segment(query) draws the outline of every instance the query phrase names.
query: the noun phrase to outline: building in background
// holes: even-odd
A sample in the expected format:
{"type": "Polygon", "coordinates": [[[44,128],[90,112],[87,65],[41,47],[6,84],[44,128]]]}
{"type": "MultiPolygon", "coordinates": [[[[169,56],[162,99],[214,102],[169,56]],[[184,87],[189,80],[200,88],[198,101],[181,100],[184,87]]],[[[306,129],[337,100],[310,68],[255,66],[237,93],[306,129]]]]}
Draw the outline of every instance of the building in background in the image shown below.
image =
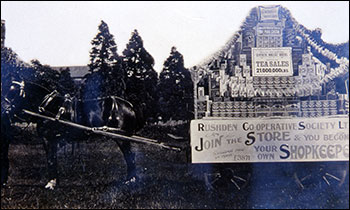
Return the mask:
{"type": "Polygon", "coordinates": [[[62,69],[67,69],[67,67],[70,71],[71,76],[75,83],[79,85],[82,84],[85,76],[86,75],[89,73],[89,67],[87,66],[54,66],[56,67],[51,67],[55,70],[60,71],[62,69]]]}

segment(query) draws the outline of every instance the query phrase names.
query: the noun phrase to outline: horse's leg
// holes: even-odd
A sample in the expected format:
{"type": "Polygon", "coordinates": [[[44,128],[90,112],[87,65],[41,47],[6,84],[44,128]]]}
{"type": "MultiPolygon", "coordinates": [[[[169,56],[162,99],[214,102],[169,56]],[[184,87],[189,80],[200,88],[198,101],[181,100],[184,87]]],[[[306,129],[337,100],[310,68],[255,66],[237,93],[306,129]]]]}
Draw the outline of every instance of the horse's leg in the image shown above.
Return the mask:
{"type": "Polygon", "coordinates": [[[43,144],[46,154],[48,169],[48,176],[50,181],[48,183],[45,187],[45,188],[54,189],[58,182],[57,177],[58,179],[57,166],[57,154],[58,138],[54,135],[57,133],[51,132],[53,131],[48,128],[53,125],[51,123],[50,125],[48,121],[38,121],[37,124],[37,132],[39,136],[43,139],[43,144]]]}
{"type": "Polygon", "coordinates": [[[127,166],[127,179],[126,183],[131,182],[135,182],[137,177],[136,174],[136,170],[135,155],[131,150],[131,146],[130,142],[126,141],[120,142],[117,140],[116,141],[124,156],[127,166]]]}
{"type": "Polygon", "coordinates": [[[1,157],[0,155],[1,163],[1,185],[5,185],[7,183],[9,172],[9,162],[8,153],[9,149],[10,139],[13,135],[12,130],[10,119],[8,116],[9,115],[3,115],[3,113],[2,112],[1,121],[1,157]]]}
{"type": "Polygon", "coordinates": [[[6,184],[8,179],[9,165],[8,151],[9,149],[9,139],[3,135],[2,134],[1,145],[1,185],[5,185],[6,184]]]}
{"type": "Polygon", "coordinates": [[[58,176],[57,169],[57,150],[58,142],[56,138],[54,138],[51,140],[46,140],[48,139],[44,137],[44,143],[47,157],[48,171],[48,176],[50,181],[49,181],[45,187],[53,190],[56,186],[58,183],[58,179],[57,181],[58,176]]]}
{"type": "Polygon", "coordinates": [[[72,148],[71,151],[71,155],[74,156],[75,152],[74,154],[75,150],[75,142],[72,142],[71,144],[72,148]]]}

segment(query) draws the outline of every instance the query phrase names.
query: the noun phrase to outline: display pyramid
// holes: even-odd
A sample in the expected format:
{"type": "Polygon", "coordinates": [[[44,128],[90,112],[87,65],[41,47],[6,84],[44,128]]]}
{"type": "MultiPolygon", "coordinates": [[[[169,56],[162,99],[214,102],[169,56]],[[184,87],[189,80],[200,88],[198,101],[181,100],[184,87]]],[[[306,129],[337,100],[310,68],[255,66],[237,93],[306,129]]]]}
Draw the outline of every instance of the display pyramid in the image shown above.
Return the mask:
{"type": "Polygon", "coordinates": [[[344,114],[348,114],[349,89],[349,42],[341,44],[331,44],[324,42],[321,38],[322,33],[321,29],[309,30],[293,18],[289,10],[279,5],[273,6],[259,6],[252,9],[240,28],[223,47],[213,55],[198,65],[192,68],[195,84],[195,110],[196,118],[211,117],[259,117],[280,116],[313,117],[344,114]]]}

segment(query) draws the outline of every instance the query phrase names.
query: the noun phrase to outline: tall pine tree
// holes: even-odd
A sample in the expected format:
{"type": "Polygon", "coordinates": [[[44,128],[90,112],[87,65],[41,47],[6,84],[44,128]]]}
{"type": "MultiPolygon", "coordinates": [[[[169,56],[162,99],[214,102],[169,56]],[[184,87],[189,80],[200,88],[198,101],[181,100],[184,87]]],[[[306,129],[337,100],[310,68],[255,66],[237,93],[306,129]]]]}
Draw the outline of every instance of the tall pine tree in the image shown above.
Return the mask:
{"type": "Polygon", "coordinates": [[[94,39],[91,41],[92,47],[90,54],[90,64],[89,62],[90,73],[86,77],[85,83],[83,85],[83,91],[82,93],[84,98],[94,98],[98,97],[114,95],[124,97],[125,89],[125,74],[121,66],[121,60],[117,52],[117,46],[114,40],[114,37],[109,31],[108,25],[102,20],[98,28],[98,32],[94,39]]]}
{"type": "Polygon", "coordinates": [[[155,119],[157,112],[157,95],[156,91],[158,79],[158,75],[154,69],[153,70],[154,61],[153,57],[147,52],[143,45],[143,41],[139,34],[137,30],[134,30],[125,50],[123,52],[124,59],[123,60],[123,68],[127,75],[126,82],[126,97],[137,109],[141,109],[145,120],[155,119]]]}
{"type": "Polygon", "coordinates": [[[109,28],[107,24],[102,20],[100,25],[98,27],[98,32],[94,39],[91,41],[92,47],[91,51],[90,52],[90,61],[89,65],[91,73],[92,72],[96,72],[100,71],[106,74],[111,66],[115,64],[118,61],[119,57],[117,53],[117,46],[114,40],[114,36],[109,32],[109,28]]]}
{"type": "Polygon", "coordinates": [[[175,47],[172,47],[170,55],[164,63],[162,72],[160,74],[160,78],[158,86],[159,94],[159,104],[161,111],[161,115],[164,120],[189,120],[193,119],[193,84],[190,72],[184,66],[184,61],[183,56],[179,53],[175,47]]]}

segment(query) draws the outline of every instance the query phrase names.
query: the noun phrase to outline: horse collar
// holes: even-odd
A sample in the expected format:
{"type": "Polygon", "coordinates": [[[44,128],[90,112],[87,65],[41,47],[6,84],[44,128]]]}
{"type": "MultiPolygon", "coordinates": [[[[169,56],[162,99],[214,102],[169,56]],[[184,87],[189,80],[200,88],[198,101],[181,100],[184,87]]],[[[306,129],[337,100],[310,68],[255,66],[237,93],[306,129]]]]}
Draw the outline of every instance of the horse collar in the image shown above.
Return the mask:
{"type": "Polygon", "coordinates": [[[47,105],[59,94],[57,90],[55,90],[49,94],[45,96],[43,100],[39,106],[39,112],[44,112],[47,105]]]}

